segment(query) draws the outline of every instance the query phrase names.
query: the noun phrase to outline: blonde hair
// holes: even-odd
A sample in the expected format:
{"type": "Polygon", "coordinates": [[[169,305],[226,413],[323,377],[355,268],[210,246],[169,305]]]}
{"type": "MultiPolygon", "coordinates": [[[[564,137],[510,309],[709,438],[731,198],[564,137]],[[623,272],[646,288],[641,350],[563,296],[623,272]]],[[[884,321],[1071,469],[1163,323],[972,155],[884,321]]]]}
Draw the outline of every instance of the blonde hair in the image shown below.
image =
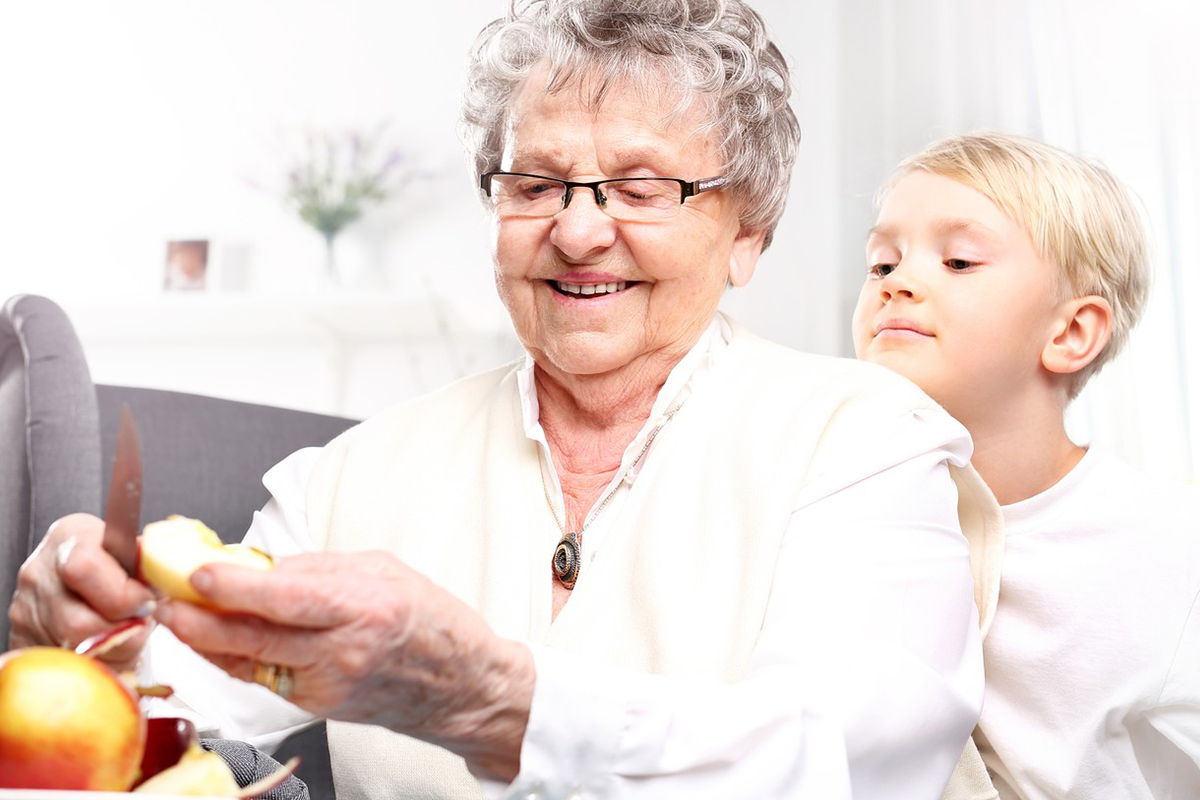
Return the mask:
{"type": "Polygon", "coordinates": [[[877,195],[877,203],[906,174],[918,169],[946,177],[979,191],[1027,231],[1039,255],[1059,266],[1063,299],[1087,295],[1103,296],[1113,308],[1111,339],[1095,359],[1071,378],[1067,399],[1075,398],[1088,380],[1119,352],[1142,313],[1149,293],[1150,267],[1146,233],[1131,194],[1105,167],[1034,139],[990,132],[944,138],[901,162],[877,195]]]}

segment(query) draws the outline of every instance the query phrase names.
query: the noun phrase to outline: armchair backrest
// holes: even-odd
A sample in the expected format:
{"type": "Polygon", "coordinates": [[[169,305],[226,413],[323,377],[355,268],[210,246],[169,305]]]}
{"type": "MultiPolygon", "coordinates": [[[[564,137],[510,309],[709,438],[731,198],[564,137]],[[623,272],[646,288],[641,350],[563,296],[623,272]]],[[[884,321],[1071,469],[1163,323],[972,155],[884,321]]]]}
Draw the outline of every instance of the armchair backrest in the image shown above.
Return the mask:
{"type": "Polygon", "coordinates": [[[270,498],[261,477],[272,466],[297,449],[323,445],[354,424],[354,420],[300,411],[177,392],[100,384],[94,388],[99,410],[99,434],[102,456],[102,496],[106,498],[121,407],[127,403],[137,424],[143,464],[142,525],[176,513],[202,520],[227,542],[241,541],[255,514],[270,498]]]}
{"type": "Polygon", "coordinates": [[[62,309],[44,297],[18,294],[0,306],[0,599],[5,611],[0,617],[0,649],[7,645],[9,626],[6,607],[15,587],[17,569],[40,542],[50,524],[63,515],[80,510],[95,512],[101,505],[101,459],[98,411],[95,392],[80,342],[62,309]]]}

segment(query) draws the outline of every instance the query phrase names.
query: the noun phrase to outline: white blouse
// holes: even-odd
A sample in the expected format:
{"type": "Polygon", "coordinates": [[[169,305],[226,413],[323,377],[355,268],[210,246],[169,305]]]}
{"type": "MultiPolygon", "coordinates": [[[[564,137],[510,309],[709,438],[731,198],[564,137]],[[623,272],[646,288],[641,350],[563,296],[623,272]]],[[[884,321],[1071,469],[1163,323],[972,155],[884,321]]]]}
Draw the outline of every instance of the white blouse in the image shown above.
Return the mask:
{"type": "MultiPolygon", "coordinates": [[[[983,670],[966,541],[958,528],[957,493],[946,466],[967,464],[972,449],[966,430],[945,413],[919,411],[874,446],[891,451],[893,466],[830,495],[797,498],[776,564],[768,609],[747,675],[737,684],[675,679],[621,670],[530,643],[537,671],[533,702],[521,754],[521,772],[511,785],[480,781],[489,798],[599,797],[577,777],[606,773],[607,797],[653,800],[664,798],[878,798],[938,798],[981,709],[983,670]],[[814,650],[830,657],[812,660],[814,650]]],[[[204,734],[246,740],[269,752],[286,736],[312,722],[310,716],[254,684],[241,683],[209,664],[160,627],[152,636],[143,662],[144,678],[171,684],[177,692],[169,701],[155,700],[151,713],[190,716],[204,734]]],[[[255,517],[245,540],[279,557],[313,549],[305,513],[307,483],[321,450],[309,447],[280,462],[262,480],[273,498],[255,517]]],[[[655,422],[708,377],[708,359],[729,341],[729,326],[720,316],[671,373],[644,428],[626,450],[623,467],[635,460],[655,422]]],[[[562,519],[561,496],[539,417],[530,359],[519,377],[526,434],[540,445],[547,482],[562,519]]],[[[582,537],[584,570],[636,476],[619,470],[613,484],[625,480],[582,537]]]]}

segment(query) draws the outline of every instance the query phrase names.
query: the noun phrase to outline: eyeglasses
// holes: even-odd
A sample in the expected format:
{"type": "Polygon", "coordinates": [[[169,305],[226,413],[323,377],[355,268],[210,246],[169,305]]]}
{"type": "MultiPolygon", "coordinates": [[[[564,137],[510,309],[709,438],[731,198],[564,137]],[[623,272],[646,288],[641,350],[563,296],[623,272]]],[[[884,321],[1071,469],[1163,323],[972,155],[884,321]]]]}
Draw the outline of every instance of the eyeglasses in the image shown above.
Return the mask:
{"type": "Polygon", "coordinates": [[[569,206],[576,188],[587,189],[593,193],[597,206],[614,219],[629,221],[659,221],[676,216],[686,199],[700,193],[725,187],[728,181],[724,176],[687,181],[675,178],[621,178],[587,182],[575,182],[529,174],[494,171],[481,174],[480,185],[499,213],[510,216],[527,217],[552,217],[569,206]]]}

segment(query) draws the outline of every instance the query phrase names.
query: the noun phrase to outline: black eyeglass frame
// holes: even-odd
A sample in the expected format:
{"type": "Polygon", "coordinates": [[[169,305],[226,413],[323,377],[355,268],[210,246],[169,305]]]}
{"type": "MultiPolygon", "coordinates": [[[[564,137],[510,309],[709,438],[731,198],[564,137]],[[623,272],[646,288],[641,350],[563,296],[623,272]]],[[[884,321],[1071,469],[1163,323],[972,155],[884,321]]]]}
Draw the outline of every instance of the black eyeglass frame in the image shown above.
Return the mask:
{"type": "Polygon", "coordinates": [[[724,188],[730,183],[727,177],[719,176],[688,181],[683,179],[662,177],[635,177],[613,178],[587,182],[570,181],[558,178],[533,174],[502,171],[489,171],[480,175],[480,187],[488,197],[492,197],[491,190],[492,177],[500,175],[535,178],[563,184],[562,209],[567,208],[572,197],[572,190],[577,187],[589,189],[593,194],[597,206],[602,209],[606,207],[607,197],[599,191],[603,184],[642,180],[675,183],[680,186],[680,207],[690,197],[712,190],[724,188]]]}

